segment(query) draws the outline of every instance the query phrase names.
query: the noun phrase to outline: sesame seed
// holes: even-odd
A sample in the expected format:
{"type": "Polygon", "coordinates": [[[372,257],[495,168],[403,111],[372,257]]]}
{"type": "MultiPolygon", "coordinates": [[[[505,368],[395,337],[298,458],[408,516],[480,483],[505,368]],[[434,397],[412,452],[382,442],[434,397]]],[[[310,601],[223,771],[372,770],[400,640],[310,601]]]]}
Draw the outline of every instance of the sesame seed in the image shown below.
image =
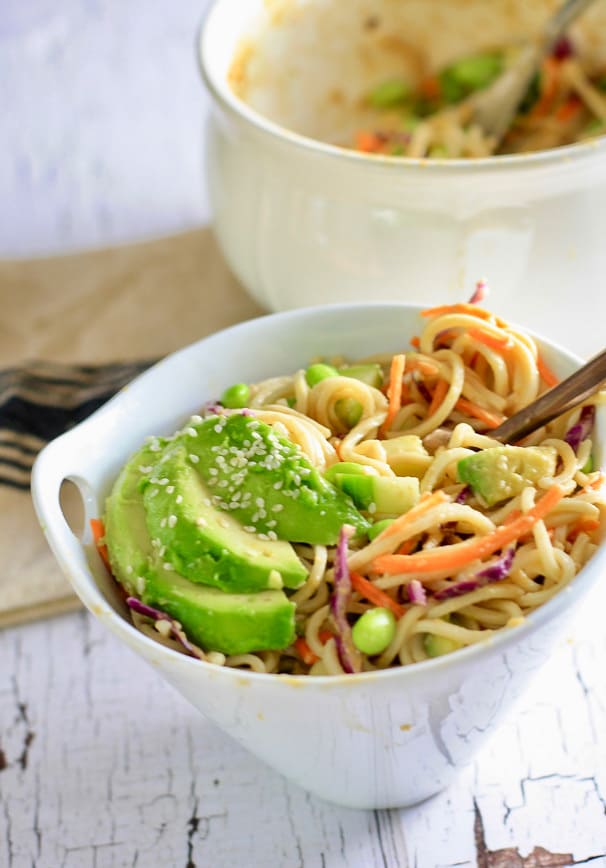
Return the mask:
{"type": "Polygon", "coordinates": [[[189,454],[189,458],[192,463],[196,464],[200,461],[199,456],[198,456],[194,454],[189,454]]]}
{"type": "Polygon", "coordinates": [[[169,479],[166,477],[164,477],[160,479],[159,478],[158,483],[159,485],[164,486],[168,484],[169,483],[169,479]]]}
{"type": "Polygon", "coordinates": [[[145,591],[146,583],[144,576],[137,576],[135,582],[136,589],[139,594],[141,594],[145,591]]]}
{"type": "Polygon", "coordinates": [[[202,517],[198,517],[196,520],[196,525],[199,527],[205,527],[209,524],[208,523],[206,519],[202,517]]]}
{"type": "Polygon", "coordinates": [[[163,568],[165,571],[169,571],[172,570],[172,565],[169,563],[164,561],[163,568]]]}
{"type": "Polygon", "coordinates": [[[272,508],[272,512],[279,512],[283,511],[284,507],[284,505],[279,503],[275,504],[272,508]]]}
{"type": "Polygon", "coordinates": [[[173,514],[171,514],[168,518],[168,525],[170,528],[174,528],[177,522],[177,516],[173,514]]]}
{"type": "Polygon", "coordinates": [[[152,466],[146,465],[140,465],[138,469],[143,474],[147,474],[151,472],[152,470],[152,466]]]}
{"type": "Polygon", "coordinates": [[[195,414],[191,416],[191,420],[190,421],[194,424],[198,424],[202,422],[202,418],[199,414],[195,414]]]}
{"type": "Polygon", "coordinates": [[[127,565],[126,569],[126,573],[130,575],[133,571],[133,569],[132,565],[127,565]]]}
{"type": "Polygon", "coordinates": [[[181,494],[178,494],[175,500],[176,504],[181,504],[183,500],[183,498],[181,494]]]}
{"type": "Polygon", "coordinates": [[[374,514],[376,512],[377,508],[376,503],[372,502],[368,505],[368,511],[370,514],[374,514]]]}
{"type": "Polygon", "coordinates": [[[197,437],[198,433],[195,428],[191,427],[186,427],[185,432],[188,436],[193,437],[197,437]]]}
{"type": "Polygon", "coordinates": [[[167,518],[165,517],[163,517],[160,522],[160,526],[161,528],[165,528],[167,524],[167,518]]]}
{"type": "Polygon", "coordinates": [[[168,487],[167,485],[166,491],[169,495],[170,494],[174,493],[174,487],[173,485],[169,485],[168,487]]]}
{"type": "Polygon", "coordinates": [[[244,526],[244,530],[249,533],[254,533],[256,532],[256,528],[253,526],[247,525],[249,526],[244,526]]]}

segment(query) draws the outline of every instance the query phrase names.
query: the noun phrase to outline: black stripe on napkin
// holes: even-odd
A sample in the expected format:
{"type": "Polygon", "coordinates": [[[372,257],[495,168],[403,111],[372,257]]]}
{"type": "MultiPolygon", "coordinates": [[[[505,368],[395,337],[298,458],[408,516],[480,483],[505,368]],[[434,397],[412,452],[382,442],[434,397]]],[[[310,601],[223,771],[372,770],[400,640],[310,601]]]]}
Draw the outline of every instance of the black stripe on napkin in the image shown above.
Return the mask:
{"type": "Polygon", "coordinates": [[[35,360],[20,367],[0,371],[0,483],[21,490],[29,489],[31,469],[36,455],[45,444],[85,419],[137,375],[152,364],[151,360],[93,366],[89,365],[64,365],[35,360]]]}

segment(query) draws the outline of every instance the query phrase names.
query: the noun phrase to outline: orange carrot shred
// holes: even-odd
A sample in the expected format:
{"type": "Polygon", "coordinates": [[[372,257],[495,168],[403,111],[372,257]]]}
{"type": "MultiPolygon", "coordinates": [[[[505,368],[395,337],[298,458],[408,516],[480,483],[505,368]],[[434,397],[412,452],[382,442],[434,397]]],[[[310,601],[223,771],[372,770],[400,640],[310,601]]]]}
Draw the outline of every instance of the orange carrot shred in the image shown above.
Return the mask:
{"type": "Polygon", "coordinates": [[[455,407],[464,413],[478,419],[486,424],[489,428],[496,428],[503,422],[505,417],[487,410],[465,398],[462,397],[458,399],[455,407]]]}
{"type": "Polygon", "coordinates": [[[402,379],[404,372],[406,358],[404,354],[397,354],[392,357],[389,384],[387,394],[389,402],[387,414],[380,431],[384,434],[388,430],[401,406],[402,386],[402,379]]]}
{"type": "Polygon", "coordinates": [[[428,416],[435,414],[443,402],[448,392],[449,384],[445,379],[439,379],[433,393],[431,402],[428,409],[428,416]]]}
{"type": "Polygon", "coordinates": [[[404,574],[416,572],[429,572],[447,569],[455,571],[474,560],[485,558],[528,533],[538,521],[545,517],[559,502],[565,493],[563,488],[556,484],[545,493],[532,509],[506,524],[485,535],[461,542],[407,555],[385,555],[377,557],[371,568],[383,574],[404,574]]]}
{"type": "Polygon", "coordinates": [[[371,153],[379,151],[381,147],[382,143],[381,139],[375,134],[369,131],[361,130],[356,133],[355,144],[356,149],[364,152],[371,153]]]}
{"type": "MultiPolygon", "coordinates": [[[[305,638],[301,636],[296,639],[293,644],[298,654],[306,665],[311,666],[321,658],[312,650],[305,638]]],[[[318,633],[318,637],[323,645],[334,635],[329,630],[323,630],[318,633]]]]}
{"type": "Polygon", "coordinates": [[[471,328],[468,332],[470,337],[486,346],[499,352],[510,349],[513,345],[511,338],[507,335],[500,337],[495,336],[481,329],[471,328]]]}
{"type": "Polygon", "coordinates": [[[549,388],[551,388],[559,383],[559,379],[544,361],[540,354],[537,356],[537,368],[541,378],[549,388]]]}
{"type": "Polygon", "coordinates": [[[606,480],[606,477],[604,473],[600,472],[597,477],[585,486],[585,490],[597,490],[602,487],[602,486],[606,480]]]}
{"type": "Polygon", "coordinates": [[[557,111],[555,113],[555,119],[562,123],[565,123],[577,116],[582,108],[583,104],[579,98],[575,96],[572,96],[558,107],[557,111]]]}
{"type": "Polygon", "coordinates": [[[390,609],[397,618],[401,618],[406,611],[405,607],[401,605],[381,589],[375,586],[372,582],[355,572],[351,572],[351,579],[352,587],[363,597],[378,607],[390,609]]]}
{"type": "Polygon", "coordinates": [[[416,505],[409,510],[398,517],[379,534],[376,539],[386,539],[398,533],[405,527],[418,519],[431,509],[448,501],[450,499],[442,489],[431,493],[425,493],[416,505]]]}
{"type": "Polygon", "coordinates": [[[420,345],[420,339],[418,336],[414,336],[410,339],[410,343],[415,349],[419,349],[420,345]]]}
{"type": "Polygon", "coordinates": [[[105,535],[105,529],[103,521],[98,518],[93,518],[89,520],[95,546],[104,564],[111,573],[111,570],[108,551],[106,544],[102,541],[105,535]]]}
{"type": "Polygon", "coordinates": [[[468,314],[477,318],[486,320],[492,318],[492,314],[477,305],[468,303],[455,303],[453,304],[447,304],[425,309],[421,311],[421,316],[430,317],[446,314],[455,313],[468,314]]]}

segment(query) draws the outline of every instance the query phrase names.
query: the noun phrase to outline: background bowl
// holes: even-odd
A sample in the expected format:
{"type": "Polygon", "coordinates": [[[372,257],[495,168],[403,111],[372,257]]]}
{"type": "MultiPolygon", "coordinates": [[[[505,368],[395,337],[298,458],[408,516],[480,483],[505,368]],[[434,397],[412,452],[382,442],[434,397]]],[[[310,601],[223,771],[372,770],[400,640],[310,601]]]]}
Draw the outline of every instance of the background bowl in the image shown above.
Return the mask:
{"type": "MultiPolygon", "coordinates": [[[[86,532],[81,540],[69,529],[58,502],[62,480],[70,479],[80,488],[87,519],[103,514],[104,499],[121,466],[147,435],[171,433],[205,402],[244,377],[252,381],[297,369],[319,354],[342,354],[353,359],[375,351],[401,351],[422,324],[417,308],[403,305],[378,304],[311,308],[259,318],[220,332],[172,355],[145,373],[93,416],[43,449],[34,466],[32,488],[37,514],[56,558],[85,605],[99,620],[223,730],[294,782],[330,801],[360,809],[411,805],[443,789],[461,765],[465,764],[544,661],[575,606],[597,580],[604,565],[606,551],[603,546],[569,587],[533,614],[520,627],[502,632],[491,640],[447,656],[405,668],[339,677],[296,677],[255,674],[211,665],[185,656],[154,642],[132,627],[125,609],[86,532]]],[[[573,371],[579,361],[552,345],[544,345],[545,360],[561,375],[573,371]]],[[[605,426],[601,423],[597,454],[603,451],[605,426]]]]}
{"type": "MultiPolygon", "coordinates": [[[[601,349],[599,336],[570,336],[569,320],[563,313],[573,306],[574,294],[582,290],[584,302],[578,320],[606,314],[606,295],[598,288],[606,267],[606,209],[606,138],[533,154],[477,160],[438,161],[371,156],[340,149],[326,142],[346,141],[352,129],[351,118],[360,96],[385,77],[401,73],[407,56],[397,49],[401,43],[425,47],[435,68],[457,56],[538,32],[544,19],[561,0],[494,0],[489,5],[482,0],[350,0],[346,3],[305,0],[276,2],[216,0],[202,28],[198,49],[201,67],[213,104],[207,128],[206,168],[214,227],[226,259],[244,285],[260,303],[273,311],[329,302],[388,299],[423,303],[457,301],[470,294],[478,278],[490,282],[492,309],[586,354],[601,349]],[[247,101],[235,96],[232,83],[247,101]]],[[[582,17],[572,32],[591,54],[606,58],[606,0],[601,1],[582,17]]]]}

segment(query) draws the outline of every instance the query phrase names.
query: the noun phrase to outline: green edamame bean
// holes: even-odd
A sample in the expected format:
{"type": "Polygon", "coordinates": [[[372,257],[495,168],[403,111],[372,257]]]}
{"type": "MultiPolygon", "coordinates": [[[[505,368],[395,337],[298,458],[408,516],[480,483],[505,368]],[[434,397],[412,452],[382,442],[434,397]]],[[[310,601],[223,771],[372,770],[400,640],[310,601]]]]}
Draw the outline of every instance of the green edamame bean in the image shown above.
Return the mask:
{"type": "Polygon", "coordinates": [[[361,419],[363,408],[358,400],[351,398],[344,398],[339,400],[335,404],[335,410],[337,415],[346,427],[350,429],[356,426],[361,419]]]}
{"type": "Polygon", "coordinates": [[[368,532],[368,537],[369,541],[372,541],[387,527],[393,523],[394,519],[387,518],[374,523],[370,528],[368,532]]]}
{"type": "Polygon", "coordinates": [[[379,607],[365,612],[352,627],[352,637],[354,644],[361,652],[371,656],[382,653],[389,645],[395,636],[396,626],[396,620],[394,614],[388,609],[379,607]]]}
{"type": "Polygon", "coordinates": [[[410,87],[407,82],[401,79],[391,79],[382,82],[373,89],[369,95],[369,101],[372,106],[376,108],[390,108],[401,104],[407,100],[411,92],[410,87]]]}
{"type": "Polygon", "coordinates": [[[246,407],[250,396],[250,389],[248,385],[244,383],[237,383],[227,388],[221,396],[220,403],[225,407],[229,409],[241,409],[246,407]]]}
{"type": "Polygon", "coordinates": [[[307,382],[311,388],[326,378],[336,376],[338,372],[333,366],[322,363],[316,363],[309,366],[306,371],[305,377],[307,382]]]}

